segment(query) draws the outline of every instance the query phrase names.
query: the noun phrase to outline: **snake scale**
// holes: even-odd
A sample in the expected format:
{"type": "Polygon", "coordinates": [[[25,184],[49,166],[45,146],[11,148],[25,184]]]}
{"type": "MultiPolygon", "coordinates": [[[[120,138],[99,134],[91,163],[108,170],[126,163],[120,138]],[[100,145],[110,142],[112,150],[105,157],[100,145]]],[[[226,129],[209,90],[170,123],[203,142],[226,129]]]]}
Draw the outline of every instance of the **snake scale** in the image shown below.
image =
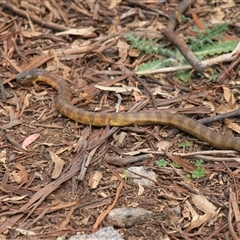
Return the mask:
{"type": "Polygon", "coordinates": [[[97,113],[86,111],[75,106],[71,103],[72,93],[70,88],[66,81],[59,76],[53,74],[45,70],[39,69],[31,69],[18,74],[16,77],[17,82],[21,84],[31,83],[40,81],[52,86],[58,92],[55,103],[56,109],[63,115],[82,124],[96,126],[114,126],[145,125],[169,125],[177,128],[203,141],[208,143],[212,146],[219,149],[226,149],[240,151],[240,138],[229,137],[221,134],[190,118],[176,113],[147,111],[143,112],[103,113],[97,113]]]}

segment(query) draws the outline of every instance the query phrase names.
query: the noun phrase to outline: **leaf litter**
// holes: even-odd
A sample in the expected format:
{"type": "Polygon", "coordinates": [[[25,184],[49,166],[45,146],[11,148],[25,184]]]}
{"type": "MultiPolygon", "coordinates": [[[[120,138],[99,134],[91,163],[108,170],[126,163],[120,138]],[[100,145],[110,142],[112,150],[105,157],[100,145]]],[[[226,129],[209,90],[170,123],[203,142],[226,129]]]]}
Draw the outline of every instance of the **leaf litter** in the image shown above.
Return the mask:
{"type": "MultiPolygon", "coordinates": [[[[1,200],[0,237],[4,239],[23,239],[29,235],[49,239],[65,236],[69,237],[78,232],[87,234],[103,226],[107,215],[113,210],[121,207],[123,213],[131,208],[151,213],[150,221],[141,221],[137,224],[123,225],[117,230],[124,239],[139,239],[147,237],[151,239],[238,239],[240,232],[238,226],[239,212],[237,203],[239,188],[239,157],[235,152],[218,151],[199,141],[183,133],[167,136],[171,128],[155,126],[133,126],[121,128],[101,128],[87,127],[72,121],[62,116],[55,110],[54,99],[56,92],[48,86],[39,84],[33,88],[19,86],[14,80],[17,73],[30,68],[44,68],[66,79],[72,88],[74,105],[90,111],[114,112],[118,98],[112,93],[121,93],[120,111],[138,111],[144,108],[154,111],[158,109],[184,113],[196,119],[223,114],[238,109],[239,45],[230,53],[221,52],[204,60],[211,68],[210,74],[216,74],[216,80],[212,81],[206,75],[201,77],[194,70],[186,83],[182,82],[172,73],[184,69],[175,67],[157,69],[153,71],[135,72],[140,63],[158,59],[160,55],[155,53],[143,54],[136,49],[131,49],[131,43],[124,37],[131,32],[137,38],[149,38],[171,48],[170,41],[161,32],[168,26],[185,36],[189,34],[197,40],[200,31],[205,31],[216,24],[229,23],[221,37],[217,35],[213,41],[238,41],[238,3],[233,1],[175,1],[175,3],[148,1],[103,1],[93,2],[65,1],[39,3],[39,1],[29,1],[1,2],[1,72],[1,98],[0,106],[1,122],[0,126],[1,200]],[[126,173],[128,165],[145,169],[156,174],[155,184],[150,187],[134,186],[126,173]],[[194,173],[195,163],[201,154],[204,159],[203,167],[206,173],[201,179],[187,179],[187,173],[194,173]],[[163,157],[167,159],[167,164],[164,168],[156,166],[155,161],[163,157]],[[127,164],[110,165],[109,159],[113,161],[124,160],[127,164]],[[183,148],[178,148],[179,144],[186,141],[192,143],[183,148]],[[175,169],[173,161],[177,161],[180,167],[175,169]],[[144,83],[138,80],[135,73],[139,74],[144,83]],[[174,15],[175,11],[182,14],[174,15]]],[[[212,127],[219,131],[233,136],[235,131],[239,133],[239,122],[237,118],[229,118],[224,115],[224,121],[210,122],[212,127]]],[[[191,69],[190,65],[185,69],[191,69]]]]}

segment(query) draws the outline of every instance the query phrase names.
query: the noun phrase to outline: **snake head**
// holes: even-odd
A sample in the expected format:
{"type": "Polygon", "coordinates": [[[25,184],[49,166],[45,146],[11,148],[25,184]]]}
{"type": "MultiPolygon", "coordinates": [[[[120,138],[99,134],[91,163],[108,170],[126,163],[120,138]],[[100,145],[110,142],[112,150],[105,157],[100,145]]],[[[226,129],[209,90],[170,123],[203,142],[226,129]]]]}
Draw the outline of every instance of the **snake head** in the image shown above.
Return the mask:
{"type": "Polygon", "coordinates": [[[20,73],[16,76],[16,80],[19,84],[26,85],[33,83],[35,80],[43,74],[44,70],[40,69],[29,69],[31,70],[27,70],[20,73]]]}

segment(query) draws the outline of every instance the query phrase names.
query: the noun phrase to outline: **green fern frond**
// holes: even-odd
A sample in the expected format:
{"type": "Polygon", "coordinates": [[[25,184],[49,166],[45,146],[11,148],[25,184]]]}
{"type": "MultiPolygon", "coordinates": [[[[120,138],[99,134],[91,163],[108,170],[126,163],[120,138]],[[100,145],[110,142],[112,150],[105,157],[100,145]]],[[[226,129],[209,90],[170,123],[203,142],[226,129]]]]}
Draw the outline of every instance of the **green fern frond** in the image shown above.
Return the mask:
{"type": "Polygon", "coordinates": [[[171,50],[169,50],[160,45],[158,45],[155,41],[144,38],[138,37],[136,37],[131,34],[128,35],[124,38],[131,43],[131,48],[134,48],[139,49],[137,50],[146,54],[150,54],[154,53],[155,54],[159,54],[168,57],[174,57],[174,55],[171,50]]]}
{"type": "MultiPolygon", "coordinates": [[[[139,37],[135,37],[132,35],[128,35],[124,38],[131,43],[131,47],[137,49],[141,52],[145,54],[157,54],[162,56],[157,60],[141,64],[138,68],[137,71],[153,70],[171,66],[182,66],[187,64],[186,60],[177,48],[169,49],[156,43],[156,41],[151,40],[144,38],[139,37]]],[[[233,41],[224,41],[213,42],[212,38],[217,35],[220,35],[227,28],[227,24],[223,24],[211,30],[208,28],[205,34],[199,33],[199,39],[191,39],[190,37],[191,43],[190,41],[189,47],[191,50],[195,49],[194,53],[200,61],[205,58],[203,57],[219,54],[226,53],[231,51],[237,46],[237,42],[233,41]]],[[[182,81],[186,81],[189,75],[189,71],[183,71],[174,74],[179,77],[182,81]]]]}
{"type": "Polygon", "coordinates": [[[203,49],[204,49],[206,44],[210,45],[214,45],[215,44],[212,40],[213,37],[218,36],[224,32],[227,28],[227,24],[225,23],[224,23],[220,25],[215,27],[212,29],[207,28],[206,32],[204,33],[198,31],[199,36],[196,40],[196,38],[191,38],[191,40],[190,49],[193,51],[197,51],[203,49]]]}
{"type": "Polygon", "coordinates": [[[206,56],[212,56],[218,54],[226,53],[231,51],[237,46],[237,42],[233,41],[226,41],[222,42],[220,41],[214,44],[215,45],[211,45],[209,44],[205,45],[203,49],[195,52],[195,55],[201,59],[205,57],[206,56]]]}

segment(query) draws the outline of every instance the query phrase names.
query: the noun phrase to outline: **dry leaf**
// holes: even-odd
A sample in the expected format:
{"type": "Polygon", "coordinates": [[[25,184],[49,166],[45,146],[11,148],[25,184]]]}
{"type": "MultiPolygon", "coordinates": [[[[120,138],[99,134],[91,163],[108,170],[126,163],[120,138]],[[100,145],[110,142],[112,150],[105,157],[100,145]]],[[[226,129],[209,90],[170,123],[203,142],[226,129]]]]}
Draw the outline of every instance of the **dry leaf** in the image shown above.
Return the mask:
{"type": "Polygon", "coordinates": [[[223,88],[223,94],[225,99],[229,105],[231,109],[234,109],[236,106],[236,100],[232,92],[229,88],[225,87],[221,87],[223,88]]]}
{"type": "Polygon", "coordinates": [[[127,41],[124,41],[120,39],[119,41],[118,39],[117,46],[117,47],[119,51],[119,55],[121,59],[119,62],[123,62],[121,63],[125,62],[128,56],[129,45],[125,42],[127,41]]]}
{"type": "Polygon", "coordinates": [[[76,29],[72,29],[74,28],[65,31],[59,32],[55,34],[56,36],[67,35],[78,35],[86,37],[92,37],[92,35],[95,35],[94,30],[95,32],[95,28],[91,27],[87,27],[89,28],[76,29]]]}
{"type": "Polygon", "coordinates": [[[229,105],[230,104],[224,103],[220,104],[216,109],[215,112],[218,114],[222,114],[228,112],[230,112],[232,110],[229,105]]]}
{"type": "Polygon", "coordinates": [[[156,87],[151,90],[153,95],[155,96],[159,95],[166,98],[170,98],[171,96],[172,95],[165,90],[163,90],[161,86],[158,86],[156,87]]]}
{"type": "Polygon", "coordinates": [[[128,53],[130,57],[134,57],[137,58],[140,54],[140,52],[136,49],[130,49],[128,53]]]}
{"type": "Polygon", "coordinates": [[[12,179],[11,181],[13,181],[18,184],[21,184],[22,183],[22,179],[20,175],[17,171],[14,171],[10,174],[12,179]]]}
{"type": "Polygon", "coordinates": [[[103,176],[102,172],[98,171],[95,171],[94,173],[90,175],[89,182],[89,184],[88,184],[91,189],[93,189],[97,188],[98,185],[103,176]]]}
{"type": "Polygon", "coordinates": [[[212,24],[217,24],[222,23],[223,19],[225,18],[225,14],[224,11],[222,11],[221,7],[215,7],[214,9],[214,13],[213,11],[211,15],[210,22],[212,24]]]}
{"type": "Polygon", "coordinates": [[[189,226],[187,227],[187,231],[189,231],[195,228],[200,226],[211,219],[217,214],[216,207],[210,202],[209,202],[205,196],[192,194],[191,196],[194,204],[200,211],[204,212],[204,215],[198,215],[194,209],[188,201],[186,201],[186,202],[191,213],[192,219],[192,220],[189,226]]]}
{"type": "Polygon", "coordinates": [[[89,215],[82,218],[82,219],[78,221],[78,225],[84,225],[84,226],[88,225],[90,217],[92,216],[89,215]]]}
{"type": "Polygon", "coordinates": [[[234,0],[228,0],[224,2],[226,3],[219,6],[221,7],[219,8],[224,9],[231,8],[237,5],[235,4],[234,0]]]}
{"type": "Polygon", "coordinates": [[[54,163],[54,167],[51,178],[53,179],[57,179],[61,173],[64,165],[65,163],[60,157],[53,152],[51,151],[49,151],[51,159],[54,163]]]}
{"type": "Polygon", "coordinates": [[[171,145],[170,141],[166,141],[162,140],[158,142],[157,141],[156,147],[157,145],[157,151],[161,151],[161,152],[166,150],[167,148],[168,150],[171,145]]]}
{"type": "Polygon", "coordinates": [[[231,120],[225,119],[224,122],[227,126],[230,130],[231,129],[236,132],[240,134],[240,126],[236,123],[235,123],[231,120]]]}
{"type": "Polygon", "coordinates": [[[24,166],[23,166],[19,163],[15,163],[14,166],[15,168],[19,169],[19,171],[17,175],[21,178],[21,183],[23,184],[27,182],[28,180],[28,173],[25,168],[24,166]]]}
{"type": "Polygon", "coordinates": [[[145,189],[144,188],[141,184],[138,184],[139,189],[138,190],[138,196],[142,195],[143,194],[145,189]]]}
{"type": "Polygon", "coordinates": [[[5,164],[6,162],[6,150],[2,150],[0,153],[0,163],[5,164]]]}
{"type": "Polygon", "coordinates": [[[29,31],[23,31],[25,30],[21,31],[21,33],[24,37],[28,38],[37,37],[41,36],[43,34],[41,32],[29,31]]]}
{"type": "Polygon", "coordinates": [[[208,200],[206,197],[206,196],[194,194],[191,195],[192,199],[192,200],[196,207],[203,212],[211,215],[215,215],[217,208],[209,201],[208,200]]]}
{"type": "Polygon", "coordinates": [[[25,236],[29,236],[29,239],[31,235],[32,236],[36,235],[36,233],[32,231],[26,230],[19,228],[15,228],[16,232],[18,232],[25,236]]]}
{"type": "Polygon", "coordinates": [[[1,198],[1,202],[14,202],[12,203],[16,202],[15,203],[18,201],[22,200],[27,197],[27,195],[24,195],[20,196],[16,196],[12,197],[4,196],[1,198]]]}
{"type": "Polygon", "coordinates": [[[40,135],[39,133],[34,133],[36,134],[33,134],[29,136],[23,141],[22,146],[23,147],[25,148],[26,147],[36,140],[40,135]]]}
{"type": "Polygon", "coordinates": [[[134,97],[134,101],[137,102],[142,101],[143,100],[143,96],[139,95],[139,93],[135,92],[133,92],[132,95],[134,97]]]}
{"type": "MultiPolygon", "coordinates": [[[[148,152],[152,150],[148,148],[146,148],[144,149],[143,147],[142,149],[133,151],[128,151],[130,152],[123,153],[123,155],[128,155],[133,156],[137,155],[141,153],[148,153],[148,152]]],[[[144,143],[143,141],[142,143],[144,143]]]]}
{"type": "Polygon", "coordinates": [[[117,136],[116,140],[117,140],[119,144],[123,144],[123,142],[125,138],[127,135],[127,133],[126,132],[122,132],[117,136]]]}
{"type": "Polygon", "coordinates": [[[61,148],[57,151],[56,152],[57,156],[58,155],[66,151],[69,152],[72,150],[73,146],[71,145],[63,148],[61,148]]]}
{"type": "Polygon", "coordinates": [[[109,7],[107,8],[109,9],[113,9],[114,8],[122,2],[122,0],[113,0],[115,1],[111,1],[111,3],[109,7]]]}

